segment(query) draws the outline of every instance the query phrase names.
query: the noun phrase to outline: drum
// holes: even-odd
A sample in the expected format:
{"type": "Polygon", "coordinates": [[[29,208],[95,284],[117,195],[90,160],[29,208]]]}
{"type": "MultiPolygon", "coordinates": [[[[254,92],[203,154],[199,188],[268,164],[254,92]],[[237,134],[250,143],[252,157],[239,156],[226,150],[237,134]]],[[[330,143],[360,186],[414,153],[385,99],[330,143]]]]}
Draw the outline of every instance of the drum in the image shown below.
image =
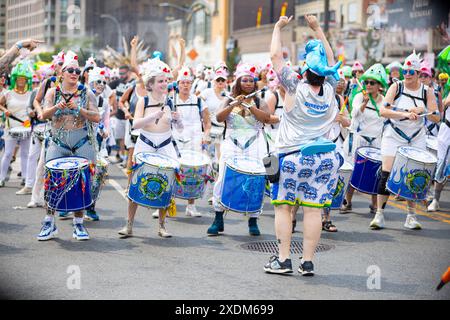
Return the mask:
{"type": "Polygon", "coordinates": [[[46,124],[40,124],[33,127],[33,136],[37,138],[41,142],[45,140],[46,136],[46,124]]]}
{"type": "Polygon", "coordinates": [[[15,127],[9,129],[9,134],[12,138],[20,140],[27,139],[31,134],[31,128],[29,127],[15,127]]]}
{"type": "Polygon", "coordinates": [[[49,208],[54,210],[66,212],[83,210],[90,206],[93,202],[91,192],[91,167],[87,159],[80,157],[63,157],[48,161],[45,166],[45,176],[44,181],[45,199],[49,208]]]}
{"type": "Polygon", "coordinates": [[[199,152],[184,149],[180,150],[181,158],[179,158],[180,167],[178,176],[179,180],[175,185],[175,197],[182,199],[197,199],[202,197],[204,192],[205,187],[208,176],[210,164],[210,160],[208,156],[200,152],[199,152]]]}
{"type": "Polygon", "coordinates": [[[101,156],[97,156],[97,159],[95,168],[95,172],[93,177],[92,186],[92,195],[93,201],[97,201],[100,193],[101,186],[104,185],[107,176],[108,164],[107,160],[101,156]]]}
{"type": "Polygon", "coordinates": [[[169,207],[173,193],[175,181],[175,172],[178,171],[179,165],[178,161],[166,156],[160,154],[147,152],[142,152],[135,155],[136,165],[134,166],[128,194],[129,199],[138,204],[147,207],[159,209],[169,207]]]}
{"type": "Polygon", "coordinates": [[[437,159],[434,155],[424,150],[413,147],[406,146],[398,148],[390,175],[386,185],[387,190],[396,195],[409,200],[425,200],[427,195],[428,190],[436,169],[437,159]]]}
{"type": "Polygon", "coordinates": [[[355,161],[353,173],[350,182],[351,186],[357,190],[361,192],[370,194],[374,195],[377,194],[378,185],[381,175],[381,169],[382,159],[380,149],[372,147],[366,146],[368,147],[361,147],[356,150],[355,161]]]}
{"type": "Polygon", "coordinates": [[[266,181],[266,172],[261,160],[245,156],[237,156],[225,161],[225,165],[223,181],[221,189],[221,197],[220,202],[226,209],[241,213],[253,213],[262,210],[266,181]]]}
{"type": "Polygon", "coordinates": [[[338,172],[338,179],[335,191],[331,205],[330,209],[335,209],[337,210],[341,208],[346,193],[348,188],[350,179],[352,175],[353,169],[353,165],[345,161],[344,164],[340,168],[338,172]]]}

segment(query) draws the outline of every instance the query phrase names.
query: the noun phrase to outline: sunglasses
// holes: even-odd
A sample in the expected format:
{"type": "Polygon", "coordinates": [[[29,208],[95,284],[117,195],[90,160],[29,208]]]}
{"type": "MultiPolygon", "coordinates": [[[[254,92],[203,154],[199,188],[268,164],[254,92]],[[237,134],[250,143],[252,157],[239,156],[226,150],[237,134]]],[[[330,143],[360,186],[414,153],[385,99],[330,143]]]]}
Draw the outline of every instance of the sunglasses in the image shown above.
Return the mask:
{"type": "Polygon", "coordinates": [[[416,72],[415,70],[402,70],[403,75],[405,75],[409,73],[409,75],[413,76],[416,72]]]}
{"type": "Polygon", "coordinates": [[[373,86],[378,84],[378,82],[376,81],[365,81],[366,85],[370,85],[373,86]]]}
{"type": "Polygon", "coordinates": [[[59,67],[60,66],[63,66],[64,62],[60,61],[62,62],[58,62],[59,67]]]}
{"type": "Polygon", "coordinates": [[[431,77],[427,74],[420,74],[420,78],[428,78],[431,77]]]}
{"type": "Polygon", "coordinates": [[[81,73],[81,71],[82,70],[73,68],[69,68],[65,70],[70,74],[73,74],[74,72],[78,75],[82,74],[81,73]]]}
{"type": "Polygon", "coordinates": [[[127,72],[119,72],[119,75],[122,76],[127,75],[127,72]]]}
{"type": "Polygon", "coordinates": [[[98,80],[95,82],[100,85],[101,84],[106,85],[106,81],[98,80]]]}
{"type": "Polygon", "coordinates": [[[216,78],[216,82],[226,82],[226,80],[222,78],[218,78],[217,80],[216,78]]]}

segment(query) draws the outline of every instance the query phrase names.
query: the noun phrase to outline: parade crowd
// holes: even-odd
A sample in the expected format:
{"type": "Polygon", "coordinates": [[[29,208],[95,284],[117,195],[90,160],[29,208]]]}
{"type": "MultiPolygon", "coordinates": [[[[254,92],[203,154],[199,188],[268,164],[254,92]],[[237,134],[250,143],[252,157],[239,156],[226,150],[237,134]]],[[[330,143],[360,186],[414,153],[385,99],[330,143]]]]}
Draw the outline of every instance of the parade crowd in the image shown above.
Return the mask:
{"type": "Polygon", "coordinates": [[[195,204],[197,200],[207,196],[215,216],[206,232],[210,237],[224,233],[227,211],[247,216],[249,235],[260,236],[258,221],[267,196],[275,209],[274,227],[280,253],[263,266],[267,273],[293,273],[290,248],[299,208],[303,211],[303,251],[298,270],[304,276],[314,275],[313,257],[322,232],[338,232],[330,214],[345,214],[352,211],[352,200],[355,190],[370,195],[367,205],[369,230],[383,229],[390,208],[386,206],[389,196],[408,204],[404,227],[415,231],[422,228],[416,214],[416,204],[425,204],[428,211],[438,211],[441,193],[450,173],[450,119],[449,74],[430,67],[415,51],[401,62],[395,61],[386,66],[377,63],[365,69],[357,60],[350,66],[335,61],[335,55],[315,16],[304,17],[316,37],[306,43],[304,64],[296,66],[283,59],[280,31],[293,19],[283,16],[275,25],[270,46],[270,61],[240,62],[233,71],[222,60],[211,66],[198,65],[193,69],[185,63],[185,42],[179,37],[180,52],[177,66],[166,65],[162,52],[157,51],[142,60],[138,36],[131,39],[129,56],[115,56],[98,64],[94,56],[80,67],[77,54],[69,50],[59,52],[50,64],[38,64],[26,58],[12,64],[22,47],[33,50],[40,41],[26,40],[19,42],[0,58],[0,83],[1,141],[0,188],[7,186],[13,160],[20,162],[21,189],[15,194],[30,197],[27,208],[43,207],[44,218],[36,240],[43,241],[55,238],[59,234],[55,219],[73,219],[73,238],[86,241],[91,237],[83,221],[101,221],[101,209],[96,207],[106,180],[109,166],[114,163],[127,170],[128,178],[128,211],[123,229],[115,231],[124,238],[133,236],[133,224],[138,206],[153,209],[151,216],[158,220],[158,235],[166,239],[172,236],[167,227],[167,219],[176,215],[176,204],[187,201],[185,216],[202,217],[195,204]]]}

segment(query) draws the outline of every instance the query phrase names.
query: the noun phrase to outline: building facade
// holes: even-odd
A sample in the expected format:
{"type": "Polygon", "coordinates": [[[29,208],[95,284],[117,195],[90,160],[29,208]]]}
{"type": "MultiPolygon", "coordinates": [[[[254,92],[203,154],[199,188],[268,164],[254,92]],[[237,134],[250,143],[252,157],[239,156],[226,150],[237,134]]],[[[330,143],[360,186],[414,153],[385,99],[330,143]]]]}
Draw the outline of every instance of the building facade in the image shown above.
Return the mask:
{"type": "Polygon", "coordinates": [[[0,0],[0,49],[6,47],[6,1],[8,0],[0,0]]]}
{"type": "Polygon", "coordinates": [[[83,36],[85,32],[85,16],[86,0],[6,0],[6,46],[9,47],[21,39],[32,38],[45,41],[46,46],[51,47],[58,43],[67,39],[72,39],[83,36]]]}

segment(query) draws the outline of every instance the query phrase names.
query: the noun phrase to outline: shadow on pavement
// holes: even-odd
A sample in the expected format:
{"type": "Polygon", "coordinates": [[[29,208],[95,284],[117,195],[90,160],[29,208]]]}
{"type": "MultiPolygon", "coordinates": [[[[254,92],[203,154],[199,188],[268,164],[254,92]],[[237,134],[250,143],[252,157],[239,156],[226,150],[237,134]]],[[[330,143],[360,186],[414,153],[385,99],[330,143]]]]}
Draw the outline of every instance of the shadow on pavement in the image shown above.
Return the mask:
{"type": "Polygon", "coordinates": [[[131,250],[138,247],[130,242],[121,241],[118,237],[115,239],[110,239],[92,238],[86,241],[78,241],[74,239],[69,240],[65,240],[58,238],[53,240],[58,243],[62,249],[69,251],[82,252],[101,252],[101,253],[131,250]]]}

